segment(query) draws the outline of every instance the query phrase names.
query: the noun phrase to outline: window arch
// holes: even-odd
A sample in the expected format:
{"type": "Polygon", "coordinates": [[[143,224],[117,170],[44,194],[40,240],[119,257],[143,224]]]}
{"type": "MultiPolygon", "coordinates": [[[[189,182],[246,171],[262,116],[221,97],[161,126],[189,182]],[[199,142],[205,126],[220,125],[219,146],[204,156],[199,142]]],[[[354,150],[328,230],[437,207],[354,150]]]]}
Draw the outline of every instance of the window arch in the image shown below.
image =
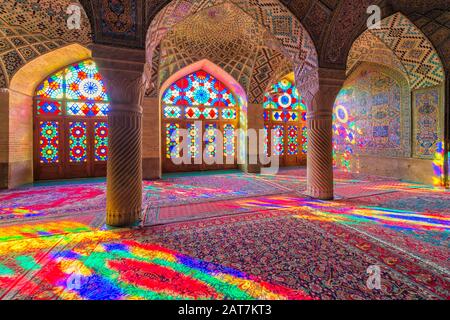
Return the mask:
{"type": "Polygon", "coordinates": [[[187,171],[209,169],[231,168],[236,166],[236,141],[235,132],[239,118],[236,100],[232,92],[220,81],[204,70],[199,70],[181,78],[170,85],[164,92],[161,99],[163,132],[162,142],[163,148],[163,171],[187,171]],[[179,129],[186,129],[190,138],[188,151],[190,159],[195,159],[202,155],[209,157],[215,157],[217,148],[222,147],[217,145],[216,130],[223,134],[223,153],[225,157],[234,159],[234,164],[225,165],[206,165],[205,163],[180,166],[175,166],[172,162],[172,158],[181,157],[180,138],[179,129]],[[195,122],[201,122],[201,127],[195,125],[195,122]]]}
{"type": "Polygon", "coordinates": [[[264,109],[263,113],[265,125],[264,125],[266,141],[264,150],[267,156],[272,149],[272,154],[280,157],[280,164],[285,166],[294,165],[302,165],[306,163],[307,143],[306,106],[294,83],[287,79],[283,79],[270,87],[269,91],[265,93],[263,105],[264,109]]]}
{"type": "Polygon", "coordinates": [[[107,116],[110,108],[109,99],[102,77],[94,61],[89,59],[68,66],[61,70],[49,76],[39,84],[36,90],[34,100],[34,135],[35,175],[36,179],[50,179],[101,176],[106,175],[106,164],[108,153],[108,127],[107,116]]]}

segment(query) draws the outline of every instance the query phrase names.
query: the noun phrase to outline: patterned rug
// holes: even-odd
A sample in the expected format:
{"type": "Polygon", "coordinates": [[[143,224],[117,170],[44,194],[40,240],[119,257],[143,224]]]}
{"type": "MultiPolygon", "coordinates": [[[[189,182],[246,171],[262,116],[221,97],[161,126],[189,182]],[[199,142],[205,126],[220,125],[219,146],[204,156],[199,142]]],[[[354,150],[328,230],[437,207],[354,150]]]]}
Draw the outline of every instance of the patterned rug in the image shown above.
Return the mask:
{"type": "Polygon", "coordinates": [[[114,231],[91,231],[61,236],[51,236],[0,243],[0,299],[177,299],[181,298],[204,299],[446,299],[450,297],[448,275],[431,268],[422,261],[365,236],[346,225],[298,218],[287,212],[276,210],[263,213],[247,214],[136,230],[114,231]],[[371,266],[379,266],[381,271],[381,290],[372,290],[367,287],[367,269],[371,266]]]}
{"type": "MultiPolygon", "coordinates": [[[[20,221],[42,221],[48,218],[71,217],[88,214],[105,214],[106,202],[106,183],[95,179],[90,185],[87,180],[81,182],[77,180],[58,183],[40,183],[34,186],[7,191],[0,191],[0,225],[20,221]]],[[[210,202],[273,194],[278,194],[286,192],[286,188],[274,186],[270,183],[254,179],[253,176],[238,172],[234,173],[213,175],[199,175],[170,177],[157,181],[143,181],[143,187],[144,211],[154,208],[160,208],[177,205],[210,202]]]]}
{"type": "Polygon", "coordinates": [[[234,172],[222,174],[167,176],[162,181],[144,181],[145,214],[142,228],[114,230],[105,227],[105,181],[78,181],[42,184],[32,187],[0,192],[0,299],[334,299],[450,299],[450,293],[450,192],[441,189],[398,181],[345,173],[336,173],[336,192],[341,198],[336,201],[322,201],[311,199],[303,194],[306,181],[304,169],[288,169],[275,176],[250,175],[234,172]],[[381,270],[381,289],[368,289],[368,269],[375,266],[381,270]]]}

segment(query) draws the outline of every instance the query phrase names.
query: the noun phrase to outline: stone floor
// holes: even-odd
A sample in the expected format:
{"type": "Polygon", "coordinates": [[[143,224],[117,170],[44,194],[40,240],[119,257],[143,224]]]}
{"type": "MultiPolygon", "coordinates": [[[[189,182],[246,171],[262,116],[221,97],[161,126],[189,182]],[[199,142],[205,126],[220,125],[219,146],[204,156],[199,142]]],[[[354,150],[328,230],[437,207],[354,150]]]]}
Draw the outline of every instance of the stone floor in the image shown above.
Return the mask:
{"type": "Polygon", "coordinates": [[[450,257],[449,242],[450,192],[429,186],[365,175],[335,172],[335,201],[319,201],[305,197],[306,173],[304,168],[284,169],[276,176],[250,175],[235,171],[182,175],[169,175],[158,181],[143,181],[144,208],[142,219],[137,227],[129,229],[112,229],[105,226],[105,183],[103,179],[50,182],[0,192],[0,299],[318,299],[450,299],[450,257]],[[368,269],[380,272],[380,289],[374,288],[368,269]]]}

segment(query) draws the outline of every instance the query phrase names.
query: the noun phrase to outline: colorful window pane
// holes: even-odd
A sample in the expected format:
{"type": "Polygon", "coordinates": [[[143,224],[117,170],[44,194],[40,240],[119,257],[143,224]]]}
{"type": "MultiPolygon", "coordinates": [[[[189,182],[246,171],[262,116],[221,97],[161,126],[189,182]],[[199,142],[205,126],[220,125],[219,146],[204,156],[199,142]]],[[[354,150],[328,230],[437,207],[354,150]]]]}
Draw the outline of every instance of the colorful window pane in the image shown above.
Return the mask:
{"type": "Polygon", "coordinates": [[[299,119],[299,117],[298,112],[285,110],[283,111],[272,111],[272,119],[273,121],[282,122],[287,122],[298,121],[299,119]]]}
{"type": "Polygon", "coordinates": [[[179,124],[168,123],[167,125],[166,123],[166,156],[168,159],[175,158],[179,158],[180,156],[180,145],[179,147],[180,139],[180,134],[179,130],[180,128],[179,124]]]}
{"type": "Polygon", "coordinates": [[[37,106],[37,114],[40,115],[61,115],[62,111],[61,104],[61,102],[48,100],[49,101],[43,100],[38,100],[36,104],[37,106]]]}
{"type": "Polygon", "coordinates": [[[109,103],[83,102],[67,102],[67,114],[75,116],[86,116],[90,117],[97,116],[107,116],[109,112],[109,103]]]}
{"type": "Polygon", "coordinates": [[[299,128],[296,126],[290,126],[288,127],[287,136],[287,151],[289,155],[298,155],[299,151],[298,136],[299,132],[299,128]]]}
{"type": "Polygon", "coordinates": [[[235,155],[235,148],[236,143],[235,130],[235,126],[231,124],[226,124],[224,127],[224,155],[227,157],[234,157],[235,155]]]}
{"type": "Polygon", "coordinates": [[[86,122],[69,122],[69,162],[76,163],[87,162],[87,129],[86,122]]]}
{"type": "Polygon", "coordinates": [[[222,110],[222,119],[227,120],[235,120],[237,117],[237,113],[235,109],[227,108],[223,109],[222,110]]]}
{"type": "Polygon", "coordinates": [[[270,87],[269,91],[265,93],[263,103],[264,108],[263,113],[264,122],[267,127],[273,129],[268,131],[268,137],[263,150],[267,154],[273,153],[273,155],[284,156],[282,160],[284,164],[292,164],[294,163],[303,164],[306,159],[298,156],[301,152],[306,154],[307,144],[305,133],[307,108],[304,100],[299,93],[294,83],[286,79],[284,79],[270,87]],[[269,149],[269,142],[271,140],[272,152],[269,149]]]}
{"type": "Polygon", "coordinates": [[[180,107],[171,107],[168,106],[164,107],[164,118],[171,119],[177,119],[181,118],[181,112],[182,112],[180,107]]]}
{"type": "Polygon", "coordinates": [[[304,101],[299,94],[298,90],[293,83],[288,80],[284,79],[279,82],[271,87],[270,92],[267,92],[264,97],[263,105],[265,109],[280,110],[306,110],[306,106],[304,101]]]}
{"type": "Polygon", "coordinates": [[[187,107],[185,110],[185,115],[187,119],[194,120],[198,119],[199,120],[214,120],[218,119],[218,114],[219,116],[218,109],[216,108],[203,108],[191,107],[187,107]]]}
{"type": "Polygon", "coordinates": [[[308,140],[308,133],[307,126],[304,126],[302,129],[302,135],[301,139],[302,149],[303,154],[307,154],[308,140]]]}
{"type": "Polygon", "coordinates": [[[269,129],[268,125],[264,125],[264,138],[263,136],[264,142],[264,153],[268,158],[269,154],[268,150],[269,148],[269,129]]]}
{"type": "Polygon", "coordinates": [[[106,91],[103,80],[94,61],[90,60],[88,60],[69,66],[65,71],[66,98],[72,100],[85,100],[108,101],[108,97],[106,91]]]}
{"type": "Polygon", "coordinates": [[[216,153],[216,138],[217,134],[216,129],[217,131],[217,125],[215,124],[206,124],[205,127],[205,135],[204,133],[205,138],[204,141],[205,145],[206,157],[215,157],[216,153]]]}
{"type": "Polygon", "coordinates": [[[201,70],[190,74],[172,84],[163,94],[163,101],[165,104],[181,106],[199,106],[222,107],[232,107],[236,105],[234,97],[230,90],[221,82],[211,75],[204,71],[201,70]]]}
{"type": "Polygon", "coordinates": [[[108,155],[108,123],[106,122],[95,122],[94,127],[94,153],[95,161],[98,162],[103,161],[107,161],[108,155]]]}
{"type": "Polygon", "coordinates": [[[49,77],[40,84],[37,89],[36,96],[37,98],[48,99],[62,99],[64,95],[63,86],[63,72],[59,72],[49,77]]]}
{"type": "Polygon", "coordinates": [[[189,150],[188,150],[190,158],[195,158],[199,156],[200,156],[201,152],[200,148],[201,144],[201,136],[200,132],[201,130],[201,126],[199,127],[192,123],[187,123],[187,128],[190,140],[189,150]]]}
{"type": "Polygon", "coordinates": [[[274,126],[272,130],[272,139],[273,151],[273,155],[278,156],[280,156],[284,154],[284,126],[278,125],[280,126],[274,126]]]}
{"type": "Polygon", "coordinates": [[[39,124],[39,146],[40,162],[44,164],[51,164],[59,162],[59,123],[56,121],[41,121],[39,124]]]}

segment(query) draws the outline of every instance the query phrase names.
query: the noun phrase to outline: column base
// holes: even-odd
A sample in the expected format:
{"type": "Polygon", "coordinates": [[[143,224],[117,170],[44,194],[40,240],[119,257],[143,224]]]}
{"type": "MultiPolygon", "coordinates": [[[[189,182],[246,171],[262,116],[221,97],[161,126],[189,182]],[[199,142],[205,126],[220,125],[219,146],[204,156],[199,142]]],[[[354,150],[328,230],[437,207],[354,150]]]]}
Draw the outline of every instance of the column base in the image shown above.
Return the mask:
{"type": "Polygon", "coordinates": [[[122,212],[120,212],[108,210],[107,209],[106,224],[113,227],[128,227],[133,226],[138,222],[140,221],[141,214],[142,210],[140,209],[136,209],[132,211],[122,212]]]}
{"type": "Polygon", "coordinates": [[[313,198],[321,200],[332,200],[334,199],[334,195],[333,190],[321,190],[312,186],[307,186],[307,195],[313,198]]]}

